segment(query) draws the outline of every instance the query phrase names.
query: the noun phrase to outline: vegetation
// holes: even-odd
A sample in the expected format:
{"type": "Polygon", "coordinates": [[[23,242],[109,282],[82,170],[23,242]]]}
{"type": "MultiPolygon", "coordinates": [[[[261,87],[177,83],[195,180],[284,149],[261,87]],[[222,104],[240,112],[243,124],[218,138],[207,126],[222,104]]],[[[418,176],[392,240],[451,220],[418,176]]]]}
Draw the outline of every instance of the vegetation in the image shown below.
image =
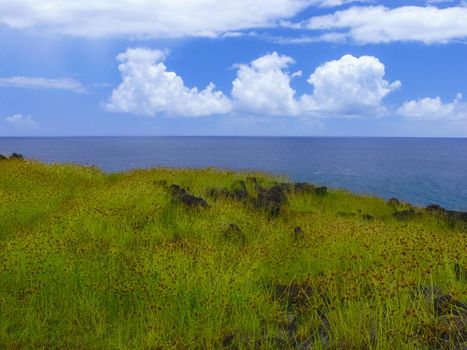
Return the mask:
{"type": "Polygon", "coordinates": [[[467,325],[466,291],[467,245],[465,221],[451,219],[442,212],[413,208],[408,204],[352,194],[342,190],[327,190],[304,184],[282,184],[286,179],[259,173],[239,173],[214,169],[190,170],[165,169],[137,170],[126,173],[106,174],[96,168],[71,165],[49,165],[19,160],[0,161],[0,348],[95,349],[237,348],[326,349],[465,349],[467,325]]]}

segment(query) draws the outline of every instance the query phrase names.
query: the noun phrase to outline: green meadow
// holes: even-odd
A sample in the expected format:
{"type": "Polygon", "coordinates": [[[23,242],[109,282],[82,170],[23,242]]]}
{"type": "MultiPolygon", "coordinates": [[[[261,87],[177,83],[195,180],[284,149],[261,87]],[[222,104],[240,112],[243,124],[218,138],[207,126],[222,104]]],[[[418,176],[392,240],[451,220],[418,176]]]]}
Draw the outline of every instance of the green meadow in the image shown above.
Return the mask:
{"type": "Polygon", "coordinates": [[[413,207],[409,204],[366,196],[358,196],[343,190],[320,191],[310,186],[300,191],[285,178],[256,172],[235,172],[216,169],[156,169],[107,174],[96,168],[73,165],[49,165],[30,161],[0,160],[0,349],[462,349],[467,349],[467,223],[461,219],[453,219],[443,213],[413,207]],[[171,184],[177,185],[191,195],[204,198],[207,206],[183,203],[171,184]],[[266,192],[277,184],[286,198],[276,207],[266,192]]]}

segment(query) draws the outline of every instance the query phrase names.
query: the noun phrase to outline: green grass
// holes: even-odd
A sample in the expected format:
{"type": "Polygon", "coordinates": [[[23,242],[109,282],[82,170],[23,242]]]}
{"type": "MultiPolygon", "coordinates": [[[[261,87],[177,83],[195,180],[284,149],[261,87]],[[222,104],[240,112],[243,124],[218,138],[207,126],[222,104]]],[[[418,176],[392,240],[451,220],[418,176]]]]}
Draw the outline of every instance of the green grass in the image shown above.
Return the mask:
{"type": "MultiPolygon", "coordinates": [[[[95,168],[4,160],[0,165],[0,349],[95,349],[236,348],[397,349],[462,348],[467,327],[465,309],[441,314],[435,310],[434,301],[442,293],[466,302],[467,242],[465,228],[418,209],[420,214],[407,220],[397,220],[393,215],[395,208],[381,199],[332,190],[325,197],[314,194],[290,194],[284,210],[274,218],[250,205],[230,199],[213,199],[206,195],[208,188],[230,187],[235,181],[254,175],[264,187],[279,179],[262,173],[238,173],[213,169],[191,170],[157,169],[107,175],[95,168]],[[177,184],[206,199],[210,207],[206,209],[190,209],[174,200],[160,181],[177,184]],[[230,224],[238,225],[244,236],[244,241],[223,235],[230,224]],[[292,234],[296,226],[303,228],[304,236],[298,239],[292,234]],[[374,218],[365,220],[366,213],[374,218]]],[[[401,203],[399,210],[409,206],[401,203]]]]}

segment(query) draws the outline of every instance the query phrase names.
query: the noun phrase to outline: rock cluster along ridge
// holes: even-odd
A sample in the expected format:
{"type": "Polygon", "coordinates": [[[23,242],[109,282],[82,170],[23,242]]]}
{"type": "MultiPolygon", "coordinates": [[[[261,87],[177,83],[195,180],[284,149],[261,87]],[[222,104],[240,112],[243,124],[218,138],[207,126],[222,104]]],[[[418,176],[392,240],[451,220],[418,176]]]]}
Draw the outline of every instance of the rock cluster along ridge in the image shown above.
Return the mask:
{"type": "Polygon", "coordinates": [[[254,177],[249,177],[244,180],[239,180],[235,182],[228,188],[211,188],[205,193],[214,200],[223,199],[230,199],[246,203],[259,210],[265,211],[269,216],[274,217],[278,216],[285,205],[288,201],[287,195],[293,192],[297,194],[313,193],[319,196],[325,196],[327,193],[327,187],[315,187],[314,185],[306,183],[275,183],[270,187],[265,187],[259,184],[258,180],[254,177]]]}
{"type": "Polygon", "coordinates": [[[208,206],[207,202],[202,198],[201,197],[197,197],[189,193],[186,189],[182,188],[178,185],[174,184],[172,184],[169,188],[172,194],[174,200],[175,200],[179,201],[187,206],[192,208],[197,207],[207,208],[208,206]]]}
{"type": "Polygon", "coordinates": [[[405,221],[420,216],[423,212],[431,214],[439,219],[447,221],[449,225],[454,226],[459,224],[467,229],[467,212],[448,210],[444,208],[437,204],[431,204],[424,208],[416,208],[410,205],[411,204],[404,203],[395,198],[391,198],[386,203],[391,206],[395,209],[393,216],[398,220],[405,221]]]}
{"type": "Polygon", "coordinates": [[[0,161],[7,160],[24,160],[24,159],[23,155],[16,153],[12,153],[9,157],[3,156],[5,155],[0,154],[0,161]]]}

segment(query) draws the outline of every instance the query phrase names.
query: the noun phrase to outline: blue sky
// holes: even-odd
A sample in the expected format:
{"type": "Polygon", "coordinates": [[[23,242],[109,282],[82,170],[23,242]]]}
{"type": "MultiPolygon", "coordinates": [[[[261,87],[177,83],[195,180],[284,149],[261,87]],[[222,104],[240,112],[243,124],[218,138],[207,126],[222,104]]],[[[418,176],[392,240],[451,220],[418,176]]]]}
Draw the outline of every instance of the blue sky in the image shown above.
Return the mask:
{"type": "Polygon", "coordinates": [[[0,0],[0,136],[155,135],[259,135],[310,136],[467,136],[467,20],[467,2],[458,1],[250,0],[142,0],[136,3],[128,0],[104,1],[81,0],[78,5],[66,0],[0,0]]]}

